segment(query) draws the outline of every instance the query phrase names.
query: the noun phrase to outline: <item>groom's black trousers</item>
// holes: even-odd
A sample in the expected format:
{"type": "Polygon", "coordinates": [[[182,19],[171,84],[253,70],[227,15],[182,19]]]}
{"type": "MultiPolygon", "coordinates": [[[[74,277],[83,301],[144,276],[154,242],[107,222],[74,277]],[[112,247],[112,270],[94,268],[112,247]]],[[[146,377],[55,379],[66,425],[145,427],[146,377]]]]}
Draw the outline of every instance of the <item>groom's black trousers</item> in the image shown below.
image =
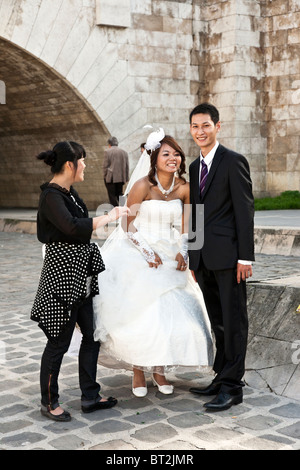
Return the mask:
{"type": "Polygon", "coordinates": [[[222,384],[227,390],[238,389],[244,385],[242,381],[245,370],[245,360],[247,344],[248,330],[247,302],[246,289],[246,282],[242,281],[238,285],[236,269],[231,269],[211,271],[207,269],[201,257],[200,265],[197,271],[193,272],[202,291],[213,331],[215,336],[216,346],[216,354],[213,368],[217,375],[213,382],[222,384]]]}

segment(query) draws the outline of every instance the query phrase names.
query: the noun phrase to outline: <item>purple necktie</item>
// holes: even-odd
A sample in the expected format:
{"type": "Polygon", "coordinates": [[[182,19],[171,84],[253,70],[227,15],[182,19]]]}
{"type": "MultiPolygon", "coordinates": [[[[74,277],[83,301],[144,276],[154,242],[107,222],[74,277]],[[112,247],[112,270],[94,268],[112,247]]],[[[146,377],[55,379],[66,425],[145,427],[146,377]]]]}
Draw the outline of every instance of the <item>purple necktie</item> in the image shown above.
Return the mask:
{"type": "Polygon", "coordinates": [[[205,186],[205,184],[207,179],[208,173],[207,165],[205,164],[204,160],[202,160],[201,165],[200,186],[200,192],[201,196],[204,190],[205,186]]]}

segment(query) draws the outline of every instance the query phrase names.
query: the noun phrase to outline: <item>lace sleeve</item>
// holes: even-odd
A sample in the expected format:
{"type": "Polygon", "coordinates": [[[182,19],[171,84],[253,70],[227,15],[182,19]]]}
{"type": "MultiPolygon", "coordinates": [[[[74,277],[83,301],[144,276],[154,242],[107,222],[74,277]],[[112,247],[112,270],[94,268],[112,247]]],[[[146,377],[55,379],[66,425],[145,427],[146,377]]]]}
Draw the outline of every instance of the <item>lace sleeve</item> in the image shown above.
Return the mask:
{"type": "Polygon", "coordinates": [[[139,232],[135,232],[127,232],[127,237],[141,253],[143,255],[147,262],[155,262],[155,255],[153,250],[152,249],[143,238],[139,232]]]}
{"type": "Polygon", "coordinates": [[[183,257],[185,262],[187,263],[188,259],[188,235],[187,233],[183,233],[181,236],[181,247],[180,252],[183,257]]]}

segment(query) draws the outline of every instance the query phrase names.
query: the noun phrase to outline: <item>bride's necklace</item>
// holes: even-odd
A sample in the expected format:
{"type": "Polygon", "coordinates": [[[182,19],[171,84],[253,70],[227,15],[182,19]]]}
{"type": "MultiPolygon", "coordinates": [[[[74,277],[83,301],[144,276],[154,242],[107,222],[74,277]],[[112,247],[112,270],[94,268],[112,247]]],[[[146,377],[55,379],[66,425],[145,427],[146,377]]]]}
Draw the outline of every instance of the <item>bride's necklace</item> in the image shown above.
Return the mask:
{"type": "Polygon", "coordinates": [[[169,189],[167,190],[164,189],[161,184],[158,178],[157,173],[155,173],[155,178],[157,182],[158,188],[162,193],[165,197],[165,198],[173,191],[175,182],[175,172],[174,174],[172,183],[169,189]]]}

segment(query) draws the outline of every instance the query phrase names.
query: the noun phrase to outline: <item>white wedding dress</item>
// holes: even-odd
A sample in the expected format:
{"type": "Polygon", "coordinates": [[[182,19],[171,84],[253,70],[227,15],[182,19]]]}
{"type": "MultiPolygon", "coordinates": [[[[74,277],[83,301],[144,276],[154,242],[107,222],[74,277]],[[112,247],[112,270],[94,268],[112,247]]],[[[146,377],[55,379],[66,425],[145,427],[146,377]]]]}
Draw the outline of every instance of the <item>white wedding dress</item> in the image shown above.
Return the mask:
{"type": "Polygon", "coordinates": [[[171,201],[155,200],[147,200],[142,202],[139,213],[134,221],[134,225],[153,250],[160,256],[163,264],[157,268],[150,268],[143,256],[128,238],[120,226],[101,248],[101,252],[106,268],[99,276],[100,295],[94,297],[95,339],[101,341],[99,363],[107,367],[131,370],[133,366],[149,372],[183,371],[187,368],[205,371],[211,370],[213,359],[213,347],[210,326],[202,295],[198,285],[194,280],[189,270],[181,271],[176,270],[177,263],[174,258],[180,250],[180,233],[176,228],[176,224],[180,229],[182,213],[182,200],[176,199],[171,201]]]}

